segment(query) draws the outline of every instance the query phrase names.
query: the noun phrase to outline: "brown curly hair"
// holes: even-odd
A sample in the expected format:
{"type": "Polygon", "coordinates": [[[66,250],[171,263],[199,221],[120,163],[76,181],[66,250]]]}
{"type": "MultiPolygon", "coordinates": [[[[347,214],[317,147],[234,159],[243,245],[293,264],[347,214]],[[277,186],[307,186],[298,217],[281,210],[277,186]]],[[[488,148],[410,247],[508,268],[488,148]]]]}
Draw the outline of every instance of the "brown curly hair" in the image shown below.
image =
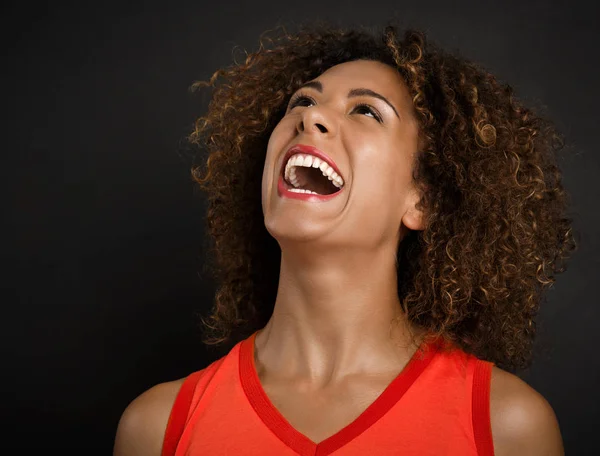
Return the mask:
{"type": "Polygon", "coordinates": [[[269,135],[284,114],[289,97],[303,84],[335,65],[357,59],[378,60],[398,70],[412,96],[414,112],[420,126],[420,146],[412,176],[422,195],[420,206],[426,214],[425,230],[408,232],[398,246],[398,294],[408,320],[432,337],[440,337],[479,357],[508,370],[530,367],[536,326],[534,321],[544,290],[555,282],[555,274],[565,271],[565,260],[576,247],[570,218],[565,217],[567,201],[555,155],[564,144],[552,125],[514,98],[512,89],[474,62],[444,51],[427,40],[423,32],[411,30],[399,35],[397,26],[387,24],[376,32],[365,27],[343,28],[321,22],[302,26],[293,34],[281,26],[262,35],[258,51],[245,54],[245,60],[214,72],[208,81],[194,82],[192,90],[208,86],[214,88],[206,116],[198,118],[188,140],[206,154],[193,169],[193,176],[207,195],[207,231],[210,236],[211,270],[218,285],[211,315],[203,319],[206,344],[216,345],[231,341],[232,332],[239,331],[242,338],[265,326],[273,310],[279,277],[280,247],[265,228],[261,204],[261,179],[269,135]]]}

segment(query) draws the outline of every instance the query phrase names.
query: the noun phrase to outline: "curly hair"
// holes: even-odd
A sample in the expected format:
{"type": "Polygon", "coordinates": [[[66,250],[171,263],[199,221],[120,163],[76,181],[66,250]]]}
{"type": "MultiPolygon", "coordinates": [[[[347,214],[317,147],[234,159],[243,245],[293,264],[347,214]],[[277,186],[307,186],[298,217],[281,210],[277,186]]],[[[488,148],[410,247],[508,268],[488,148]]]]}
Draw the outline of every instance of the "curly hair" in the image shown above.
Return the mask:
{"type": "Polygon", "coordinates": [[[440,337],[468,352],[508,370],[530,367],[537,315],[544,290],[555,282],[555,274],[565,271],[565,259],[576,247],[570,218],[566,217],[567,198],[555,156],[565,143],[552,125],[516,99],[510,86],[502,83],[479,65],[435,45],[420,31],[411,29],[399,34],[398,27],[388,24],[375,31],[364,27],[345,28],[321,22],[302,26],[293,34],[280,27],[262,34],[258,51],[245,54],[245,61],[215,71],[208,81],[196,81],[190,88],[213,87],[207,114],[197,119],[187,140],[203,152],[201,163],[193,166],[192,175],[207,195],[207,232],[210,244],[211,271],[217,283],[214,305],[208,318],[202,318],[205,345],[217,345],[230,341],[234,330],[246,336],[265,325],[273,312],[279,277],[281,249],[265,228],[261,204],[261,179],[269,136],[283,115],[290,96],[303,84],[337,64],[358,59],[377,60],[397,69],[411,94],[419,129],[419,148],[412,177],[421,193],[420,207],[425,213],[425,230],[409,232],[398,245],[398,295],[407,319],[432,337],[440,337]]]}

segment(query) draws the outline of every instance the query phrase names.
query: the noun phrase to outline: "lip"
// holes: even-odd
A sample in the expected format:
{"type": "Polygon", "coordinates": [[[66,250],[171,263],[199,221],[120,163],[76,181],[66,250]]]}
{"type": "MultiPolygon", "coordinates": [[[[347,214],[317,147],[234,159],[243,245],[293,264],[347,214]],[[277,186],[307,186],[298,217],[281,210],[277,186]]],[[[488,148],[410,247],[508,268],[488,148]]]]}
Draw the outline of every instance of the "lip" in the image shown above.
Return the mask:
{"type": "Polygon", "coordinates": [[[331,166],[338,175],[342,176],[337,166],[333,160],[323,152],[316,147],[302,144],[298,144],[291,147],[284,156],[278,178],[278,184],[277,188],[279,197],[286,197],[305,201],[318,202],[322,202],[330,200],[341,194],[346,186],[344,186],[334,193],[326,195],[318,195],[306,193],[289,192],[287,185],[284,181],[283,172],[285,165],[291,156],[299,153],[304,154],[308,154],[317,157],[331,166]]]}

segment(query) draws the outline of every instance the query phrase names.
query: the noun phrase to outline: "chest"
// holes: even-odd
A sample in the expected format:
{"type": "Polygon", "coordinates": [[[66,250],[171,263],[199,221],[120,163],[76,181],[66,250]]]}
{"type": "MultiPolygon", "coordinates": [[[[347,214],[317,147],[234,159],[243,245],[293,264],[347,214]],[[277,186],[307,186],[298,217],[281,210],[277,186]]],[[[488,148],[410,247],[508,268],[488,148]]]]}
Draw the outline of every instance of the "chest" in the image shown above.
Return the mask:
{"type": "Polygon", "coordinates": [[[263,388],[273,405],[292,427],[316,443],[320,442],[335,434],[350,424],[373,404],[393,379],[393,375],[364,378],[356,378],[345,382],[341,384],[318,390],[308,390],[285,383],[264,381],[263,388]]]}

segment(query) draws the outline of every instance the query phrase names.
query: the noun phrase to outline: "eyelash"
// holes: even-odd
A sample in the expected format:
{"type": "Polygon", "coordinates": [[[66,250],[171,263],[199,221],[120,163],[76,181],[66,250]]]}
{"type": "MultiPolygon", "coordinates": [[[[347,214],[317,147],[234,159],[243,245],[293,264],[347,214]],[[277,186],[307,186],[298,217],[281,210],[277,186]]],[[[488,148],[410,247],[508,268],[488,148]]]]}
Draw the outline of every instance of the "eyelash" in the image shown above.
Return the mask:
{"type": "MultiPolygon", "coordinates": [[[[313,103],[316,104],[315,100],[311,97],[302,93],[297,93],[299,94],[294,95],[290,101],[288,111],[292,109],[298,105],[300,101],[304,99],[308,100],[313,103]]],[[[363,103],[358,103],[354,108],[364,108],[368,110],[374,117],[379,123],[382,123],[382,118],[378,112],[371,106],[367,104],[363,103]]]]}

